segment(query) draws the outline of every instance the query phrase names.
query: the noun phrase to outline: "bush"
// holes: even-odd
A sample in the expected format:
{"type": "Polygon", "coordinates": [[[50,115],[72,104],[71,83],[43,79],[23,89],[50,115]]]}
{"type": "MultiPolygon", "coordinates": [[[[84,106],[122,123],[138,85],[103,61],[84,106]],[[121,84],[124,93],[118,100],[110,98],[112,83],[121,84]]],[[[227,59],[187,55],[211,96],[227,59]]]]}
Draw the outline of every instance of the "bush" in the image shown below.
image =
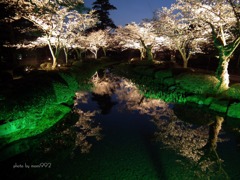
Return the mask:
{"type": "Polygon", "coordinates": [[[177,76],[176,81],[182,89],[184,89],[186,92],[198,94],[213,94],[217,92],[217,91],[216,87],[219,82],[219,81],[215,76],[203,74],[185,73],[187,74],[184,74],[177,76]]]}

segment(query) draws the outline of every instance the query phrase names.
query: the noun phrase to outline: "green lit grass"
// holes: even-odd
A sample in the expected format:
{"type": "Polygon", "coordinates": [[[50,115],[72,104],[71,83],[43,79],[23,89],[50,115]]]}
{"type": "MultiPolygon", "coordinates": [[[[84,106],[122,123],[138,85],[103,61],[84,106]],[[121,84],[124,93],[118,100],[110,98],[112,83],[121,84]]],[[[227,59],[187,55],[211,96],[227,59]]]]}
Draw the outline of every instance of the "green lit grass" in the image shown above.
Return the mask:
{"type": "Polygon", "coordinates": [[[43,132],[48,129],[56,123],[67,115],[71,110],[71,108],[60,104],[66,103],[74,97],[74,93],[78,88],[78,84],[74,78],[69,75],[65,73],[54,72],[48,73],[50,72],[42,72],[34,74],[29,77],[21,82],[21,86],[16,91],[17,94],[12,96],[8,95],[6,99],[2,104],[0,120],[2,121],[0,128],[1,146],[16,140],[29,137],[34,136],[43,132]]]}
{"type": "Polygon", "coordinates": [[[42,113],[43,114],[38,116],[40,117],[37,117],[33,115],[24,117],[24,118],[14,120],[14,121],[6,123],[0,126],[0,135],[2,139],[4,139],[4,143],[9,143],[19,139],[25,138],[37,135],[43,132],[51,127],[66,116],[71,110],[71,108],[61,105],[57,104],[59,105],[50,105],[46,106],[42,113]]]}
{"type": "Polygon", "coordinates": [[[178,83],[181,88],[187,92],[197,94],[214,94],[217,92],[216,88],[219,81],[215,76],[203,74],[186,73],[180,75],[176,78],[176,82],[178,83]]]}

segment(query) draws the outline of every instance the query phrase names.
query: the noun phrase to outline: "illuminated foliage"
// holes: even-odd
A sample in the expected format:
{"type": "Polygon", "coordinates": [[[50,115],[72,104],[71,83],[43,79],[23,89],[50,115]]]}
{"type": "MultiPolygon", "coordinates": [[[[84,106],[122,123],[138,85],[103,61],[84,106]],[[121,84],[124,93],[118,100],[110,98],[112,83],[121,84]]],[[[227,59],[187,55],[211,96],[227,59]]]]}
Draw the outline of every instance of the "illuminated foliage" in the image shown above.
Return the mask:
{"type": "Polygon", "coordinates": [[[183,15],[179,10],[177,6],[173,5],[169,9],[165,7],[160,10],[156,11],[154,15],[153,22],[155,30],[159,36],[165,37],[169,42],[165,45],[170,49],[179,52],[183,60],[183,67],[186,68],[188,67],[188,62],[192,55],[198,53],[203,53],[201,49],[202,45],[208,41],[209,31],[206,31],[202,26],[197,23],[199,22],[192,21],[191,17],[183,15]]]}
{"type": "Polygon", "coordinates": [[[90,50],[94,55],[94,58],[97,59],[97,54],[100,48],[102,48],[104,52],[105,57],[106,55],[106,49],[109,45],[108,40],[108,34],[110,30],[106,29],[104,30],[100,30],[92,32],[87,35],[85,41],[86,39],[86,49],[90,50]]]}
{"type": "MultiPolygon", "coordinates": [[[[77,38],[87,29],[94,25],[97,20],[94,16],[92,11],[88,12],[90,13],[81,14],[76,10],[72,7],[80,3],[77,1],[66,1],[56,3],[55,1],[37,1],[35,2],[31,1],[27,3],[23,1],[16,2],[14,0],[11,4],[9,1],[9,6],[14,6],[17,12],[17,18],[24,18],[30,21],[41,30],[44,32],[44,35],[34,42],[28,42],[28,45],[17,45],[17,47],[28,47],[30,48],[38,46],[43,46],[48,45],[52,56],[53,63],[51,68],[55,69],[57,64],[57,59],[61,50],[63,47],[66,57],[67,62],[67,50],[73,48],[72,46],[74,46],[77,38]],[[71,44],[68,43],[71,42],[71,44]]],[[[79,1],[82,3],[84,1],[79,1]]]]}
{"type": "Polygon", "coordinates": [[[150,23],[145,22],[139,25],[135,23],[133,23],[129,24],[124,27],[118,27],[114,35],[119,47],[123,50],[130,49],[138,49],[140,52],[140,59],[146,58],[150,61],[154,60],[153,59],[153,50],[160,45],[157,43],[161,43],[161,39],[158,39],[154,33],[153,25],[150,23]]]}

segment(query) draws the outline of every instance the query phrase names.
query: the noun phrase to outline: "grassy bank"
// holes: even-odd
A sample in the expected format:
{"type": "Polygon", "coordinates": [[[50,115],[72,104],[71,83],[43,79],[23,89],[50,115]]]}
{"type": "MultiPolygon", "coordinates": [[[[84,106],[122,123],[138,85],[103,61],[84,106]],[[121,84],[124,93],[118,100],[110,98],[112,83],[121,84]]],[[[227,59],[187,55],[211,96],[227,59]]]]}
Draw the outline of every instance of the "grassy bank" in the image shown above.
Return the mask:
{"type": "Polygon", "coordinates": [[[105,65],[105,63],[95,62],[87,62],[85,63],[79,63],[67,69],[54,71],[32,71],[21,79],[15,80],[10,83],[2,85],[2,88],[0,93],[2,98],[0,102],[0,148],[7,144],[20,139],[34,136],[40,134],[50,128],[58,122],[63,119],[71,112],[71,108],[73,104],[73,99],[77,90],[91,90],[92,85],[88,83],[88,79],[95,73],[97,69],[105,65]]]}

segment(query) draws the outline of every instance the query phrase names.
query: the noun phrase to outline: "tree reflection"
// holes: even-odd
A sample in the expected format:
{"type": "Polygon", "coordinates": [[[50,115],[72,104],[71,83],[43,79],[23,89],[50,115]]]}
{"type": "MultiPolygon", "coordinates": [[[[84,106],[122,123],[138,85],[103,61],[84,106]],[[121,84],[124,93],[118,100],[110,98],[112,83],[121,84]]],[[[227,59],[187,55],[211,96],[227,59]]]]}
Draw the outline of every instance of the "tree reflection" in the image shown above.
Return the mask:
{"type": "Polygon", "coordinates": [[[110,73],[110,74],[105,75],[101,78],[99,77],[97,72],[96,72],[92,79],[92,81],[94,85],[93,91],[93,95],[97,94],[98,96],[102,97],[106,96],[107,102],[104,103],[107,103],[111,108],[112,104],[111,97],[110,97],[114,92],[114,94],[118,100],[119,103],[121,103],[121,108],[132,111],[136,110],[141,114],[145,114],[158,118],[165,116],[172,118],[176,116],[174,115],[173,111],[168,107],[168,104],[161,100],[157,99],[148,99],[143,96],[138,89],[136,85],[129,80],[125,78],[119,77],[110,73]]]}
{"type": "Polygon", "coordinates": [[[92,93],[92,100],[97,102],[101,110],[102,115],[103,114],[107,114],[110,113],[111,109],[116,103],[117,102],[112,102],[111,97],[110,95],[106,94],[101,95],[101,94],[92,93]]]}
{"type": "Polygon", "coordinates": [[[124,110],[137,111],[141,114],[145,114],[151,116],[155,125],[156,125],[158,129],[155,133],[155,137],[157,141],[161,141],[167,147],[176,151],[180,155],[188,159],[190,163],[183,165],[192,170],[193,166],[195,174],[201,177],[221,177],[228,178],[228,176],[224,170],[222,164],[223,162],[218,155],[216,148],[218,142],[222,142],[224,138],[218,138],[224,118],[219,116],[215,116],[201,112],[195,111],[190,115],[190,123],[181,120],[174,114],[183,114],[184,118],[189,115],[189,111],[184,111],[180,107],[179,112],[175,113],[175,109],[173,110],[170,105],[159,99],[147,99],[141,94],[136,85],[127,79],[118,77],[109,73],[107,76],[103,75],[100,79],[96,74],[92,81],[94,85],[94,93],[102,95],[107,94],[110,98],[114,91],[114,94],[124,110]],[[193,125],[192,123],[195,118],[201,119],[201,125],[193,125]],[[204,124],[202,123],[204,119],[204,124]]]}
{"type": "MultiPolygon", "coordinates": [[[[151,116],[158,130],[155,134],[156,140],[164,143],[167,147],[176,151],[180,155],[188,159],[190,163],[190,168],[188,163],[183,165],[191,169],[194,167],[194,173],[200,177],[216,177],[223,176],[226,180],[228,177],[222,166],[223,159],[222,161],[216,152],[217,142],[223,141],[224,139],[218,137],[223,121],[223,117],[210,115],[210,114],[201,112],[198,110],[193,110],[192,114],[187,110],[178,107],[178,113],[176,110],[176,114],[180,114],[185,118],[189,115],[188,121],[192,123],[181,121],[175,114],[175,109],[170,108],[168,104],[158,99],[147,99],[141,94],[136,85],[129,80],[108,74],[110,75],[93,80],[95,92],[98,88],[101,95],[102,91],[111,95],[113,91],[124,110],[137,111],[141,114],[145,114],[151,116]],[[197,126],[192,124],[197,119],[201,120],[201,125],[197,126]]],[[[184,106],[185,109],[188,106],[184,106]]]]}
{"type": "Polygon", "coordinates": [[[76,155],[79,151],[79,149],[81,153],[89,153],[92,147],[92,144],[96,141],[101,141],[102,137],[101,131],[102,129],[99,124],[95,122],[95,117],[99,112],[95,110],[93,111],[83,111],[76,106],[80,103],[87,103],[87,99],[88,97],[87,93],[78,92],[76,95],[75,105],[73,110],[74,114],[72,115],[70,119],[67,119],[60,124],[57,125],[56,129],[51,132],[48,136],[49,137],[40,142],[40,148],[43,153],[53,153],[57,151],[60,152],[61,150],[64,155],[66,151],[69,151],[71,155],[76,155]],[[76,120],[76,114],[79,115],[76,120]]]}
{"type": "Polygon", "coordinates": [[[96,121],[95,123],[94,118],[98,112],[95,110],[91,112],[92,111],[89,111],[85,112],[77,107],[78,104],[81,103],[87,103],[88,96],[86,92],[77,92],[76,95],[75,105],[74,112],[78,114],[79,115],[79,119],[78,120],[75,124],[76,130],[77,132],[75,142],[75,148],[80,148],[82,154],[83,153],[89,153],[92,146],[92,142],[91,144],[90,141],[92,139],[99,141],[102,139],[101,131],[102,129],[99,124],[96,124],[96,121]]]}
{"type": "Polygon", "coordinates": [[[81,153],[89,153],[92,146],[92,143],[90,143],[90,138],[93,138],[99,141],[102,139],[101,131],[102,129],[100,126],[95,124],[93,119],[97,112],[96,111],[90,112],[91,111],[85,112],[81,111],[83,110],[77,109],[74,111],[79,114],[79,119],[76,123],[75,126],[77,129],[77,133],[75,141],[75,147],[79,147],[81,151],[81,153]]]}
{"type": "Polygon", "coordinates": [[[219,156],[217,152],[217,148],[218,136],[221,129],[224,118],[219,116],[216,116],[216,118],[214,122],[209,125],[209,135],[207,143],[202,149],[204,151],[204,155],[202,156],[198,162],[198,164],[206,170],[209,170],[209,173],[213,173],[215,174],[222,175],[227,179],[229,179],[229,177],[225,171],[222,165],[223,161],[219,156]]]}
{"type": "MultiPolygon", "coordinates": [[[[224,176],[225,179],[228,179],[228,176],[224,169],[222,165],[223,161],[218,155],[217,150],[217,142],[222,142],[224,139],[218,137],[220,132],[223,121],[223,117],[216,116],[216,118],[208,127],[203,125],[198,127],[186,122],[184,122],[178,119],[155,119],[154,121],[158,128],[158,132],[155,133],[156,139],[157,141],[161,141],[171,149],[175,150],[179,154],[184,157],[188,158],[190,163],[190,169],[194,168],[193,170],[195,174],[201,177],[220,177],[224,176]],[[200,173],[204,171],[204,174],[200,173]]],[[[188,168],[187,164],[184,165],[188,168]]]]}

